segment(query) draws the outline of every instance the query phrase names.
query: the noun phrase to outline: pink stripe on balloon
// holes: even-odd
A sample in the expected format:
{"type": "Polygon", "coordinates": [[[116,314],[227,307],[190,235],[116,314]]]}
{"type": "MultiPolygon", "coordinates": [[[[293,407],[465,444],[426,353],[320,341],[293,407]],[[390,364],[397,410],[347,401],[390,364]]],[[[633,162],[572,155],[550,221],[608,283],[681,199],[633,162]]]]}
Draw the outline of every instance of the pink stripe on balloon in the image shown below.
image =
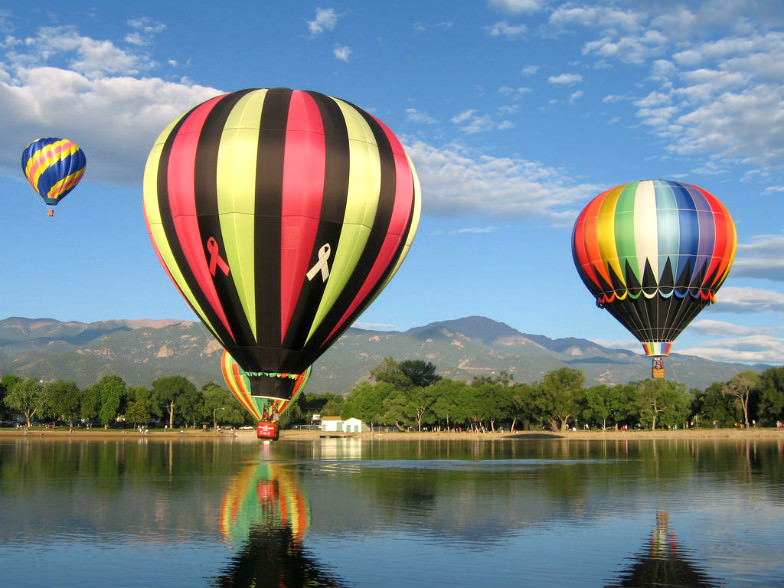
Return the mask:
{"type": "Polygon", "coordinates": [[[187,264],[198,285],[201,292],[233,340],[234,336],[213,283],[205,253],[204,244],[210,236],[202,236],[199,229],[196,210],[195,161],[201,131],[205,121],[211,110],[225,96],[219,96],[200,105],[186,117],[177,132],[170,153],[167,171],[167,187],[169,203],[177,238],[185,256],[187,264]]]}
{"type": "Polygon", "coordinates": [[[298,301],[311,258],[319,225],[325,178],[326,150],[323,124],[318,106],[310,95],[301,91],[293,91],[290,103],[286,129],[281,198],[281,308],[280,313],[281,343],[285,337],[298,301]]]}

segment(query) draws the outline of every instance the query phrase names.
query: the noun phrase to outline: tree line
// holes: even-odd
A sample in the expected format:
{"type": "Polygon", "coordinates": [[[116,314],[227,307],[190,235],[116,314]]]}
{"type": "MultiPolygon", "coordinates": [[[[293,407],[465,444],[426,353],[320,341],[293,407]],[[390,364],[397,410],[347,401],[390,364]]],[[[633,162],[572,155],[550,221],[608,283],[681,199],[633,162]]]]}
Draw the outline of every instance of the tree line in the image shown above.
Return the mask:
{"type": "MultiPolygon", "coordinates": [[[[397,361],[388,357],[371,371],[369,379],[355,385],[348,395],[303,393],[281,417],[282,427],[310,423],[313,415],[358,418],[371,426],[390,426],[402,430],[515,430],[585,428],[641,428],[773,426],[784,419],[784,367],[771,368],[760,373],[743,371],[725,383],[716,382],[704,390],[688,389],[680,382],[650,379],[622,384],[586,386],[582,371],[570,368],[555,369],[535,383],[516,383],[506,371],[492,377],[478,377],[469,382],[441,377],[432,363],[420,360],[397,361]]],[[[65,425],[99,424],[105,427],[148,426],[155,423],[169,428],[255,425],[252,419],[227,388],[210,381],[199,388],[182,375],[155,379],[151,387],[129,386],[117,375],[104,376],[95,384],[81,389],[72,381],[43,382],[35,378],[23,378],[6,374],[0,380],[0,416],[6,423],[13,413],[21,415],[28,426],[35,421],[65,425]]]]}

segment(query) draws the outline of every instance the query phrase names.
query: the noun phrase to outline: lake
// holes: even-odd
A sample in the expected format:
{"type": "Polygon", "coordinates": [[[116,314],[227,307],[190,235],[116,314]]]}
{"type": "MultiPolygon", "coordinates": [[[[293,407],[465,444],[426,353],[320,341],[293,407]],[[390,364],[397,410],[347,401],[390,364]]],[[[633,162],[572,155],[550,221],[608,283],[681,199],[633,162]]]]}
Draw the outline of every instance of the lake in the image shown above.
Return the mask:
{"type": "Polygon", "coordinates": [[[270,445],[226,439],[158,439],[130,435],[114,440],[0,438],[0,586],[110,586],[276,586],[380,587],[669,586],[784,586],[784,441],[661,440],[619,441],[536,439],[382,441],[330,437],[313,441],[283,441],[270,445]]]}

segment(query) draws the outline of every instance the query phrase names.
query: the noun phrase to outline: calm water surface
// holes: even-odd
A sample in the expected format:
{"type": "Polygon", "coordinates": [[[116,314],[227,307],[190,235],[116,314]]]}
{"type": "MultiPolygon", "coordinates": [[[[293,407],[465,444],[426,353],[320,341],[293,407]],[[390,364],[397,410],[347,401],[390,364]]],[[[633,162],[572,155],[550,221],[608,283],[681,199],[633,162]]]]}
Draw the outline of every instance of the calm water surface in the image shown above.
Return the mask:
{"type": "Polygon", "coordinates": [[[784,586],[784,442],[613,441],[511,440],[485,441],[369,441],[338,439],[265,445],[227,440],[158,440],[130,437],[123,441],[0,439],[0,586],[189,586],[319,586],[374,587],[675,586],[784,586]]]}

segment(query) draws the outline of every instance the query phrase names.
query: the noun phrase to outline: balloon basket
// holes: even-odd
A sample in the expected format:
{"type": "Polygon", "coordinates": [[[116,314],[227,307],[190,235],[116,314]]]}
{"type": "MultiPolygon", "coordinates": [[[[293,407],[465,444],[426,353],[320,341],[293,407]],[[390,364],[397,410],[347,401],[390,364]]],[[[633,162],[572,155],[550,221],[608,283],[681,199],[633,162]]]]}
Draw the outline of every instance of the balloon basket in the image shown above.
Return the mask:
{"type": "Polygon", "coordinates": [[[279,437],[279,422],[259,421],[256,428],[257,438],[261,440],[277,440],[279,437]]]}
{"type": "Polygon", "coordinates": [[[652,378],[657,379],[663,379],[665,376],[665,372],[663,364],[663,361],[661,357],[654,357],[652,363],[652,378]]]}

